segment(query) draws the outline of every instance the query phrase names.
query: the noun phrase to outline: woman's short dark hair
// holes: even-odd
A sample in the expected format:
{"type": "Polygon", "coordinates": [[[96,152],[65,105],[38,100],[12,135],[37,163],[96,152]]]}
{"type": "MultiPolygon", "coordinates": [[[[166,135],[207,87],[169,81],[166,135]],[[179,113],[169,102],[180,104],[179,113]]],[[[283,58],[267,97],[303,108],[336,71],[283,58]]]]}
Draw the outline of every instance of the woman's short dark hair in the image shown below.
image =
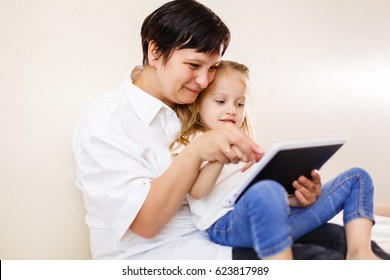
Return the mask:
{"type": "Polygon", "coordinates": [[[210,9],[197,1],[191,0],[174,0],[163,5],[148,16],[144,21],[141,30],[141,34],[143,53],[143,66],[148,65],[148,46],[150,41],[154,41],[158,49],[159,56],[163,55],[163,64],[167,61],[174,50],[191,48],[195,49],[199,52],[208,53],[212,55],[219,53],[224,54],[230,42],[230,31],[218,16],[210,9]]]}

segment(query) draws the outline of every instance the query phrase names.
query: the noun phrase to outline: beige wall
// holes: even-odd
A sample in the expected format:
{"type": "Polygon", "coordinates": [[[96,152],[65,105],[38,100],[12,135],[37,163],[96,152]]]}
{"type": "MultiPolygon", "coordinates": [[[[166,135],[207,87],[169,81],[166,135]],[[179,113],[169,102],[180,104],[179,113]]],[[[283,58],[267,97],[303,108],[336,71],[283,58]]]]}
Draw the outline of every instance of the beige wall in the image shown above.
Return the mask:
{"type": "MultiPolygon", "coordinates": [[[[141,62],[139,31],[143,18],[165,1],[101,0],[42,0],[38,1],[20,0],[0,0],[0,126],[2,130],[0,141],[0,259],[89,259],[88,232],[84,222],[84,210],[81,196],[74,184],[75,169],[71,146],[71,138],[75,124],[88,104],[99,95],[119,84],[130,66],[141,62]]],[[[258,140],[266,150],[276,141],[341,136],[349,137],[347,144],[323,169],[323,176],[325,180],[340,171],[355,165],[362,166],[371,172],[377,187],[376,200],[382,202],[390,202],[390,189],[388,181],[390,150],[390,95],[390,2],[386,0],[292,0],[285,1],[263,0],[206,0],[200,1],[214,9],[231,28],[233,39],[226,57],[246,63],[252,70],[253,97],[256,101],[256,111],[252,113],[257,129],[258,140]]]]}

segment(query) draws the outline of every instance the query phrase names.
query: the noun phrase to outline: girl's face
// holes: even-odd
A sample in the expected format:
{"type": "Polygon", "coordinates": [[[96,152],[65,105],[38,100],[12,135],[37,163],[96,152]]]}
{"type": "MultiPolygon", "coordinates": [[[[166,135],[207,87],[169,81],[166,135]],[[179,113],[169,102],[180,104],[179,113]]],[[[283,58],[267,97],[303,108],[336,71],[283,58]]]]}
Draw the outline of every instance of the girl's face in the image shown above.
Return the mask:
{"type": "Polygon", "coordinates": [[[151,66],[155,68],[156,78],[153,88],[150,93],[154,96],[159,99],[172,108],[173,108],[175,104],[189,104],[194,102],[201,91],[208,86],[210,82],[214,79],[216,71],[216,67],[219,63],[221,58],[220,54],[212,55],[204,53],[200,53],[193,49],[184,49],[180,50],[175,50],[165,64],[162,63],[163,59],[161,57],[152,62],[151,66]]]}
{"type": "Polygon", "coordinates": [[[227,123],[232,123],[238,127],[240,127],[244,120],[245,116],[245,96],[247,92],[249,82],[245,74],[233,69],[222,69],[217,72],[214,82],[202,93],[198,108],[201,120],[210,129],[215,129],[227,123]]]}

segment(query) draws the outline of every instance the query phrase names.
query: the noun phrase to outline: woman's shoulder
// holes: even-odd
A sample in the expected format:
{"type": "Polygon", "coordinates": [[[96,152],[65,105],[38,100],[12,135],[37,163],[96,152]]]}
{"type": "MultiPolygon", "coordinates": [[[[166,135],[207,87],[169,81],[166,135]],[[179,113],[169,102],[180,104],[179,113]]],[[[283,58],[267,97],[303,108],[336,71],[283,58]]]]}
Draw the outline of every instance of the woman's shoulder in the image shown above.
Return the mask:
{"type": "Polygon", "coordinates": [[[92,131],[98,132],[106,129],[110,127],[113,127],[114,123],[121,123],[121,114],[117,113],[123,108],[123,95],[120,88],[108,92],[96,98],[86,109],[79,122],[79,126],[88,127],[92,131]]]}

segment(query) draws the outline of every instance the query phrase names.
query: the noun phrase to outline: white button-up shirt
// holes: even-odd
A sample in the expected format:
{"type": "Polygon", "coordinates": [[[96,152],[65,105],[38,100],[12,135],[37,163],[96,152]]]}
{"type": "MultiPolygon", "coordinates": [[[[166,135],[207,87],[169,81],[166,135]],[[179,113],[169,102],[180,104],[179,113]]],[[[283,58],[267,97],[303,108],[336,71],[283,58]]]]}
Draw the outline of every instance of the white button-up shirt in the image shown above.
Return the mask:
{"type": "Polygon", "coordinates": [[[206,233],[197,230],[193,224],[187,202],[183,202],[177,213],[154,239],[145,239],[132,232],[129,228],[145,200],[150,187],[150,182],[160,176],[169,166],[172,160],[168,147],[180,129],[180,123],[174,111],[162,102],[133,85],[128,76],[123,85],[117,89],[99,98],[89,109],[76,128],[74,136],[74,151],[77,167],[77,177],[76,184],[83,194],[86,210],[86,222],[89,228],[92,255],[93,259],[232,259],[232,249],[209,242],[206,233]]]}

